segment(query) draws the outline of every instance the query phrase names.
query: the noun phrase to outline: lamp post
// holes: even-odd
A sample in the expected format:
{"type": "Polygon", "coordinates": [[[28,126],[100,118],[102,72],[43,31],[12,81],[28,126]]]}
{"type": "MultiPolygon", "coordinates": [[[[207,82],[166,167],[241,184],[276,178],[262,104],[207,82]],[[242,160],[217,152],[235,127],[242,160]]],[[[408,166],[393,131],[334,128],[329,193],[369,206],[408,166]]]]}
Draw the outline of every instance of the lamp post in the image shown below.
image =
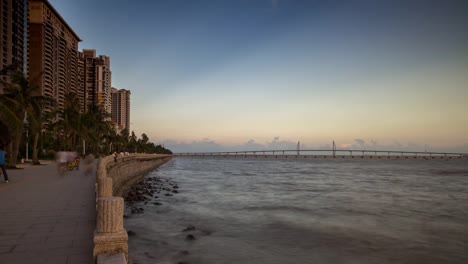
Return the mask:
{"type": "Polygon", "coordinates": [[[25,113],[25,116],[23,121],[25,129],[26,129],[26,156],[25,154],[26,159],[25,161],[27,162],[29,157],[28,156],[28,142],[29,140],[28,135],[29,137],[28,132],[28,127],[29,123],[27,119],[27,113],[25,113]]]}

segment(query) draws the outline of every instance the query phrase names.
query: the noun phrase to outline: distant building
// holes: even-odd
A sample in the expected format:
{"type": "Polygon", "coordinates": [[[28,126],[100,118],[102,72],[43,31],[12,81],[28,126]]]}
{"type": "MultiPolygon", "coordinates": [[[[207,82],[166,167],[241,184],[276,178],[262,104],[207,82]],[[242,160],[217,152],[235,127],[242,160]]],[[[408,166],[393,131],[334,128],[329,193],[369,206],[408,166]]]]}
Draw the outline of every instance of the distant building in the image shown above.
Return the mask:
{"type": "MultiPolygon", "coordinates": [[[[12,66],[10,70],[18,71],[26,73],[27,67],[27,30],[28,26],[27,21],[27,16],[28,0],[2,0],[0,3],[0,60],[0,70],[6,69],[8,67],[12,66]]],[[[5,81],[8,81],[8,77],[2,74],[1,78],[5,81]]],[[[0,86],[0,94],[4,89],[0,86]]]]}
{"type": "MultiPolygon", "coordinates": [[[[28,68],[28,77],[31,84],[39,87],[42,95],[54,98],[57,102],[58,109],[63,109],[65,95],[70,92],[79,93],[80,84],[78,78],[78,44],[81,40],[73,30],[47,0],[29,0],[29,18],[28,41],[29,45],[28,68]]],[[[48,105],[45,110],[50,111],[52,107],[48,105]]]]}
{"type": "Polygon", "coordinates": [[[126,129],[130,132],[130,97],[131,93],[129,90],[112,88],[112,120],[117,126],[119,130],[126,129]]]}
{"type": "Polygon", "coordinates": [[[84,49],[83,52],[79,53],[80,59],[80,67],[81,76],[80,74],[81,83],[83,106],[85,112],[90,104],[100,106],[104,112],[110,115],[112,110],[111,87],[110,57],[103,55],[96,56],[96,50],[92,49],[84,49]]]}

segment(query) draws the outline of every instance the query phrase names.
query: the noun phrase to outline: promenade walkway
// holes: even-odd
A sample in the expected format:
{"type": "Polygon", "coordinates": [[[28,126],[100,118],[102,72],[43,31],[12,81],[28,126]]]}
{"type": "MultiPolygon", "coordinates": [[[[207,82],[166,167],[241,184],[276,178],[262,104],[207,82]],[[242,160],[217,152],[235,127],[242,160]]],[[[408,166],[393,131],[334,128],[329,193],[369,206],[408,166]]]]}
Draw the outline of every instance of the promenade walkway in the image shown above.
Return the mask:
{"type": "Polygon", "coordinates": [[[55,263],[59,264],[92,263],[93,237],[95,226],[95,200],[94,188],[95,180],[94,175],[86,176],[80,171],[67,172],[62,176],[57,175],[55,163],[47,165],[35,166],[28,166],[20,170],[8,170],[10,182],[5,184],[2,177],[0,181],[0,263],[55,263]]]}

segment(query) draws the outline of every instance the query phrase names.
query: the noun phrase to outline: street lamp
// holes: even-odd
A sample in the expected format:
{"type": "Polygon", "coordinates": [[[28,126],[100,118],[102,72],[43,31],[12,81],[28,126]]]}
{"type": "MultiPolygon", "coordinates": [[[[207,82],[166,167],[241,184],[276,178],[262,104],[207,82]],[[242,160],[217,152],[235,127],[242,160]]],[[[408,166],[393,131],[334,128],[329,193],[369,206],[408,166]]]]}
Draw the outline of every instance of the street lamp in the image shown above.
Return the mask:
{"type": "Polygon", "coordinates": [[[25,113],[25,116],[23,121],[25,129],[26,129],[26,153],[25,158],[26,156],[26,163],[28,160],[28,140],[29,142],[28,135],[29,137],[28,132],[28,127],[29,123],[27,119],[27,113],[25,113]]]}

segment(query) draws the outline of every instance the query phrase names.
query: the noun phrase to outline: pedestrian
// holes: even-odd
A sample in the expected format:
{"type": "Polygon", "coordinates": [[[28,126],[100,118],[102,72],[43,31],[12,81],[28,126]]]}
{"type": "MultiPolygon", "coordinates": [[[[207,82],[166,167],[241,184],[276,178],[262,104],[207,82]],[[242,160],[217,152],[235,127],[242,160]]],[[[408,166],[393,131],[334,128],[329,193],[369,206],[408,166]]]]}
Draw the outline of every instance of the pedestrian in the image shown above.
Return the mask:
{"type": "Polygon", "coordinates": [[[0,167],[4,177],[5,182],[8,183],[9,181],[8,176],[5,165],[5,155],[4,146],[2,143],[0,146],[0,167]]]}
{"type": "Polygon", "coordinates": [[[58,170],[59,175],[63,176],[65,171],[67,168],[68,161],[67,160],[67,153],[64,151],[58,151],[56,154],[57,172],[58,170]]]}
{"type": "Polygon", "coordinates": [[[84,162],[84,174],[87,175],[91,175],[93,170],[94,164],[94,156],[93,154],[89,154],[85,157],[84,162]]]}

